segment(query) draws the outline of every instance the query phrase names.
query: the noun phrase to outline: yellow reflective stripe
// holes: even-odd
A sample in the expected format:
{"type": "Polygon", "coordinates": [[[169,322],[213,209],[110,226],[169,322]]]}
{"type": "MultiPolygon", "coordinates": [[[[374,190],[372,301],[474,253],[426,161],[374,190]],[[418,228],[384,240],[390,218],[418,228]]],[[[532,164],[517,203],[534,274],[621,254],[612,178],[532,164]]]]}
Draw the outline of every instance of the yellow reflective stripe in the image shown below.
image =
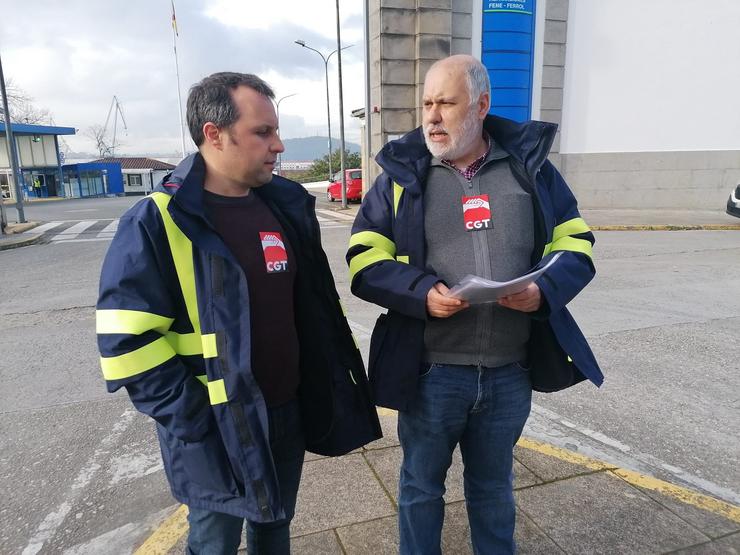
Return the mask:
{"type": "Polygon", "coordinates": [[[174,319],[147,312],[131,310],[103,309],[96,310],[96,333],[101,334],[124,334],[139,335],[147,331],[154,330],[162,334],[166,333],[174,319]]]}
{"type": "Polygon", "coordinates": [[[346,309],[342,300],[340,299],[339,298],[339,302],[343,315],[346,319],[347,312],[346,314],[346,309]]]}
{"type": "Polygon", "coordinates": [[[195,377],[205,386],[208,388],[209,399],[211,405],[226,403],[228,400],[225,388],[225,384],[223,379],[215,380],[209,382],[206,375],[196,375],[195,377]]]}
{"type": "Polygon", "coordinates": [[[396,217],[401,197],[404,191],[403,187],[398,184],[399,183],[394,182],[393,185],[394,207],[394,218],[396,217]]]}
{"type": "Polygon", "coordinates": [[[359,245],[366,246],[379,249],[387,253],[392,257],[396,254],[396,247],[395,243],[383,235],[379,233],[371,231],[362,231],[354,234],[350,237],[349,248],[359,245]]]}
{"type": "Polygon", "coordinates": [[[165,193],[157,192],[150,195],[158,207],[164,223],[168,241],[185,302],[187,311],[195,333],[200,334],[200,326],[197,301],[192,247],[192,243],[182,232],[174,222],[167,208],[172,198],[165,193]]]}
{"type": "Polygon", "coordinates": [[[204,358],[214,358],[218,356],[216,338],[216,333],[210,334],[205,334],[201,336],[202,344],[202,350],[204,358]]]}
{"type": "Polygon", "coordinates": [[[587,256],[592,257],[592,246],[589,240],[579,239],[567,236],[559,239],[548,245],[551,249],[547,252],[562,251],[566,251],[579,252],[587,255],[587,256]]]}
{"type": "Polygon", "coordinates": [[[590,228],[582,218],[574,218],[556,226],[553,230],[553,234],[552,238],[553,242],[563,237],[589,232],[590,228]]]}
{"type": "Polygon", "coordinates": [[[147,371],[165,362],[175,356],[174,350],[164,337],[162,337],[142,347],[128,353],[112,357],[101,357],[101,364],[103,375],[106,380],[113,380],[122,379],[137,375],[147,371]]]}
{"type": "Polygon", "coordinates": [[[360,348],[358,341],[353,332],[351,335],[351,336],[357,349],[359,350],[360,348]]]}
{"type": "Polygon", "coordinates": [[[207,384],[210,402],[213,405],[225,403],[228,401],[224,381],[223,379],[213,381],[209,381],[207,384]]]}
{"type": "Polygon", "coordinates": [[[165,337],[178,355],[189,356],[203,354],[203,346],[199,335],[195,333],[181,334],[174,332],[166,332],[165,337]]]}
{"type": "Polygon", "coordinates": [[[402,263],[409,264],[410,262],[409,255],[400,255],[396,257],[396,259],[397,261],[402,263]]]}
{"type": "Polygon", "coordinates": [[[371,249],[353,257],[350,263],[350,279],[352,280],[357,273],[369,266],[379,261],[386,260],[395,260],[392,256],[378,249],[371,249]]]}

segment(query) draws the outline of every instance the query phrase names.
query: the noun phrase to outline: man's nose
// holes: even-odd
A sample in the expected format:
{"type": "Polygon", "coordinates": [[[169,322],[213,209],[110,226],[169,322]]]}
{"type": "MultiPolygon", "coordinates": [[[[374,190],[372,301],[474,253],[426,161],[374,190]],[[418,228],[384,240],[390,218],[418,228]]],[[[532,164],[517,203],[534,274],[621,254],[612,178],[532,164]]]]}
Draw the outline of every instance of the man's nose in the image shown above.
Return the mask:
{"type": "Polygon", "coordinates": [[[271,149],[273,152],[280,153],[284,152],[285,148],[279,136],[276,136],[276,140],[271,149]]]}
{"type": "Polygon", "coordinates": [[[441,122],[441,112],[436,104],[432,104],[432,105],[428,107],[426,115],[427,122],[435,124],[441,122]]]}

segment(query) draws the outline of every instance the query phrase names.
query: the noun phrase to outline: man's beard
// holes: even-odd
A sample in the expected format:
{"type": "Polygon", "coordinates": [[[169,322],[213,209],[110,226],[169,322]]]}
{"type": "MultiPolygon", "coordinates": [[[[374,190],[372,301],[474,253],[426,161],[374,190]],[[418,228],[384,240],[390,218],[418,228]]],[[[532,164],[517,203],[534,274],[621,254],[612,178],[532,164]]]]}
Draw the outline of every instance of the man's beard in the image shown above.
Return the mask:
{"type": "Polygon", "coordinates": [[[423,131],[426,145],[431,154],[439,159],[449,160],[453,161],[461,158],[468,154],[473,148],[476,142],[481,136],[480,121],[475,110],[470,109],[462,123],[457,134],[453,136],[444,126],[430,124],[425,127],[423,131]],[[435,131],[440,131],[448,133],[449,142],[445,145],[436,143],[430,140],[430,133],[435,131]]]}

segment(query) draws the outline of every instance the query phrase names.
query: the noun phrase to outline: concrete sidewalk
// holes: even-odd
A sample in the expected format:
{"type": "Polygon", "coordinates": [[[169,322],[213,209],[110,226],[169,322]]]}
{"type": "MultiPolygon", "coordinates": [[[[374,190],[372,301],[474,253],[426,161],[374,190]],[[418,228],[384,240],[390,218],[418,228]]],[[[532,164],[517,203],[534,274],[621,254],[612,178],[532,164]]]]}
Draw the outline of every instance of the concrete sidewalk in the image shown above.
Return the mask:
{"type": "MultiPolygon", "coordinates": [[[[515,450],[515,495],[517,506],[516,540],[521,554],[683,553],[708,555],[740,553],[740,508],[720,500],[524,437],[515,450]]],[[[396,412],[380,409],[385,438],[340,458],[325,458],[308,455],[304,468],[296,515],[292,527],[292,552],[299,555],[337,554],[360,555],[394,554],[398,552],[397,511],[397,489],[401,453],[396,432],[396,412]]],[[[448,475],[442,552],[446,554],[472,554],[463,494],[462,461],[457,451],[448,475]]],[[[185,507],[173,507],[173,513],[138,550],[137,554],[184,553],[187,529],[185,507]]]]}
{"type": "Polygon", "coordinates": [[[5,234],[0,234],[0,251],[31,245],[37,243],[40,239],[42,235],[28,232],[37,226],[40,222],[27,222],[22,224],[16,223],[9,223],[6,228],[5,234]]]}

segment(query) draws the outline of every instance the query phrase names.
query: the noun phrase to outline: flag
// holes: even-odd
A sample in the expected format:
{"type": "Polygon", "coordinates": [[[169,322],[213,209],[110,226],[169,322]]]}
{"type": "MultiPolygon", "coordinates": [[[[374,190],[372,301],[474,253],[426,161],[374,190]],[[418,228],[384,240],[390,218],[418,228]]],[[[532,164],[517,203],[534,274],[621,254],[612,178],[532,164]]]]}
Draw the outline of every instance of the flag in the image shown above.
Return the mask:
{"type": "Polygon", "coordinates": [[[177,27],[177,24],[175,12],[174,0],[171,0],[172,12],[172,26],[176,36],[180,36],[179,35],[177,27]]]}

